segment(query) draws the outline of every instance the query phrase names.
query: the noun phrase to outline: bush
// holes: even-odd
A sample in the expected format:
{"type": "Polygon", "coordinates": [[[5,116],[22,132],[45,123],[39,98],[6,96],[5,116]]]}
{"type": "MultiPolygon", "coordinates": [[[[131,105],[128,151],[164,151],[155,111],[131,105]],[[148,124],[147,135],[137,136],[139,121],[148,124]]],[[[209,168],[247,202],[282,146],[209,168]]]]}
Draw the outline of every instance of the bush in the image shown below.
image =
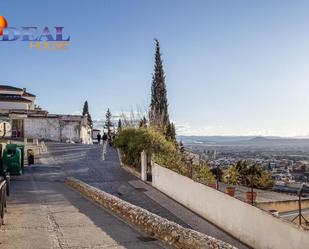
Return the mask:
{"type": "Polygon", "coordinates": [[[142,151],[145,151],[148,155],[152,154],[155,158],[160,159],[160,163],[164,163],[165,166],[166,161],[171,161],[172,155],[175,153],[176,149],[173,143],[166,140],[164,136],[160,133],[156,131],[150,129],[144,128],[127,128],[120,131],[117,136],[114,142],[114,146],[122,150],[124,155],[123,159],[124,163],[133,166],[137,169],[140,169],[140,155],[142,151]]]}
{"type": "Polygon", "coordinates": [[[147,155],[151,155],[152,160],[161,165],[183,175],[188,176],[201,183],[207,184],[207,183],[215,181],[214,175],[211,172],[206,164],[197,166],[189,165],[186,162],[184,154],[180,150],[175,142],[166,139],[161,133],[148,128],[127,128],[120,131],[114,141],[114,146],[122,150],[123,156],[123,162],[128,165],[134,167],[140,171],[141,162],[140,161],[140,155],[142,151],[146,151],[147,155]]]}
{"type": "Polygon", "coordinates": [[[207,164],[200,164],[202,165],[195,166],[193,173],[193,180],[197,181],[198,182],[203,184],[207,184],[215,182],[215,177],[209,168],[207,164]]]}

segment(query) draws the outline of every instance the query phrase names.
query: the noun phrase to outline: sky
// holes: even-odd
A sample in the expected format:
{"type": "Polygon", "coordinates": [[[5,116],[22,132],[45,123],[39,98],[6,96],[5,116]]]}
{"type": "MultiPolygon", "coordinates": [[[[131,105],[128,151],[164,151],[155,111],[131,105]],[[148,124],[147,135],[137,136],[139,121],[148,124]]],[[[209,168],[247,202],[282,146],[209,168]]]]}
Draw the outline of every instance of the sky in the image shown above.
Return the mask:
{"type": "Polygon", "coordinates": [[[15,0],[0,0],[0,14],[6,18],[10,27],[38,26],[41,31],[44,27],[64,26],[64,35],[70,35],[71,39],[69,47],[66,51],[42,51],[28,48],[28,41],[0,42],[0,83],[24,88],[37,95],[37,104],[51,113],[62,113],[75,114],[80,112],[84,101],[88,99],[90,111],[94,119],[103,119],[108,106],[115,115],[125,110],[148,109],[154,60],[155,38],[160,41],[166,79],[170,117],[175,122],[179,135],[250,135],[305,136],[309,134],[309,1],[265,0],[254,1],[240,0],[195,0],[189,1],[173,0],[65,0],[42,1],[36,0],[19,1],[15,0]]]}

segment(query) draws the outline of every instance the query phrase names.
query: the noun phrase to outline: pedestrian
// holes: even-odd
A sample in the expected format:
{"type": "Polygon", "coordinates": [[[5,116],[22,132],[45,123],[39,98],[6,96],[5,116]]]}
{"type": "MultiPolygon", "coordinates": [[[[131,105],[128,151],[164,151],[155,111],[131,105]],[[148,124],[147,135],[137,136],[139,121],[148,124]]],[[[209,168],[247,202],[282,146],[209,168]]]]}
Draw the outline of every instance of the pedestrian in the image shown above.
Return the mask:
{"type": "Polygon", "coordinates": [[[108,138],[106,134],[107,133],[104,133],[102,138],[103,142],[104,144],[108,138]]]}
{"type": "Polygon", "coordinates": [[[99,132],[97,135],[98,144],[100,144],[101,138],[101,134],[99,132]]]}

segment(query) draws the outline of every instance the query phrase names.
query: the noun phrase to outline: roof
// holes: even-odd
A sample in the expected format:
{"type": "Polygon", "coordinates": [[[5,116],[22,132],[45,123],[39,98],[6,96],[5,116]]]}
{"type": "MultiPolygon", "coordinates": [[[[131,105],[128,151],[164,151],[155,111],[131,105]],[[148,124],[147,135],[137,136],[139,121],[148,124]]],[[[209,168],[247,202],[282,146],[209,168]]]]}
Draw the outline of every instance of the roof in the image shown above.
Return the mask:
{"type": "Polygon", "coordinates": [[[35,97],[37,96],[28,92],[25,92],[21,95],[24,96],[31,97],[35,97]]]}
{"type": "Polygon", "coordinates": [[[21,91],[24,93],[21,95],[29,97],[36,97],[36,95],[32,94],[28,92],[27,92],[25,88],[20,88],[7,85],[0,85],[0,90],[13,91],[21,91]]]}
{"type": "Polygon", "coordinates": [[[0,94],[0,101],[5,102],[19,102],[28,103],[32,103],[32,101],[22,97],[23,96],[11,94],[0,94]]]}
{"type": "Polygon", "coordinates": [[[23,89],[7,85],[0,85],[0,90],[16,91],[23,91],[23,89]]]}

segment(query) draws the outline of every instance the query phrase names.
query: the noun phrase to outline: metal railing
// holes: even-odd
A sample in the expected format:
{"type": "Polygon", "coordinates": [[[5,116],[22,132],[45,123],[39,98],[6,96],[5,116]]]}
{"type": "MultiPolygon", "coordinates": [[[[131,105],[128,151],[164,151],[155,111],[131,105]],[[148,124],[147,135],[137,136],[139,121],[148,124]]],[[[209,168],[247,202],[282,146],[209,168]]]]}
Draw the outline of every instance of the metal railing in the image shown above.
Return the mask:
{"type": "Polygon", "coordinates": [[[7,210],[7,207],[6,198],[9,194],[9,177],[7,177],[1,181],[0,184],[0,226],[4,224],[4,216],[7,210]]]}

